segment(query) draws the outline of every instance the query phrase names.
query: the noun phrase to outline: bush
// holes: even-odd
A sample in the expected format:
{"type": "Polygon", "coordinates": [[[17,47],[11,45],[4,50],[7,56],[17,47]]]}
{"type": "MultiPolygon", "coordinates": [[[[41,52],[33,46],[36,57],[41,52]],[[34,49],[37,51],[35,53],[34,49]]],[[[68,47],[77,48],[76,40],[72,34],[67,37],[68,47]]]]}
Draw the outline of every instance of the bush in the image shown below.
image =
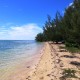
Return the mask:
{"type": "Polygon", "coordinates": [[[59,78],[62,80],[66,80],[66,78],[77,78],[75,74],[76,72],[77,71],[70,69],[64,69],[63,73],[62,74],[63,76],[59,78]]]}

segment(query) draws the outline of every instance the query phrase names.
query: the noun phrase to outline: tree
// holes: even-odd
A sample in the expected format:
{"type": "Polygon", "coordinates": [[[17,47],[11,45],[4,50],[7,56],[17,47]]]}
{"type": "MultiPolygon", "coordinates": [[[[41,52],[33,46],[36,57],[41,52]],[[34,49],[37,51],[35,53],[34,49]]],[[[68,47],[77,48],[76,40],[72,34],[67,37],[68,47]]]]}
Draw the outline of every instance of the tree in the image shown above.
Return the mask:
{"type": "Polygon", "coordinates": [[[58,43],[59,41],[63,41],[68,44],[65,44],[68,46],[75,47],[79,48],[80,46],[80,0],[74,0],[72,5],[66,8],[65,11],[64,16],[62,17],[59,12],[57,12],[55,18],[53,19],[52,20],[50,16],[48,16],[48,18],[43,28],[43,33],[42,34],[38,34],[36,38],[38,40],[42,39],[40,40],[43,41],[54,41],[58,43]]]}
{"type": "Polygon", "coordinates": [[[54,39],[53,37],[54,40],[52,41],[58,42],[56,43],[63,41],[63,34],[62,25],[62,21],[63,19],[59,12],[57,12],[54,20],[54,25],[55,23],[54,28],[54,39]]]}
{"type": "Polygon", "coordinates": [[[80,0],[74,0],[73,4],[66,9],[64,16],[63,25],[65,26],[64,30],[65,28],[64,32],[65,30],[66,42],[69,43],[70,46],[74,46],[79,47],[80,43],[80,32],[79,34],[80,30],[80,0]]]}
{"type": "Polygon", "coordinates": [[[52,41],[53,40],[54,30],[54,22],[52,21],[50,16],[48,14],[48,20],[46,22],[44,27],[43,28],[43,32],[45,36],[47,41],[52,41]]]}
{"type": "Polygon", "coordinates": [[[43,33],[39,33],[39,35],[38,33],[35,39],[36,41],[43,42],[45,39],[43,33]]]}

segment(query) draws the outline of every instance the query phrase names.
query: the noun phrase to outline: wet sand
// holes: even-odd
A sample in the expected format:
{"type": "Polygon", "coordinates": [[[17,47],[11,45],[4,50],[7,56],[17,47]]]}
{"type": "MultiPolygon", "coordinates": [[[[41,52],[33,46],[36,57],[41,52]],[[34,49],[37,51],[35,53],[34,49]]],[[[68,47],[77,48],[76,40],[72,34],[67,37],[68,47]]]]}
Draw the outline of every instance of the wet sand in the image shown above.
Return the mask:
{"type": "Polygon", "coordinates": [[[66,58],[65,55],[72,56],[71,53],[63,49],[62,51],[59,47],[60,46],[63,44],[57,44],[49,43],[45,43],[45,44],[44,48],[42,52],[42,56],[41,56],[39,61],[35,68],[34,72],[27,75],[26,79],[24,80],[62,80],[60,78],[62,75],[63,70],[66,69],[70,68],[71,69],[77,70],[76,76],[79,78],[67,78],[66,80],[80,80],[79,77],[80,77],[80,68],[79,70],[80,64],[79,66],[79,67],[78,67],[69,63],[73,62],[71,61],[76,61],[80,63],[80,55],[76,54],[75,56],[77,56],[72,58],[70,57],[66,58]]]}
{"type": "Polygon", "coordinates": [[[25,80],[27,75],[31,72],[34,72],[34,70],[36,66],[35,66],[38,62],[40,58],[41,54],[40,54],[42,50],[40,52],[39,51],[37,55],[37,53],[33,56],[32,56],[27,59],[27,58],[21,61],[19,62],[21,63],[14,64],[10,66],[5,68],[6,69],[2,68],[4,69],[0,69],[1,73],[0,71],[0,80],[25,80]]]}
{"type": "MultiPolygon", "coordinates": [[[[76,76],[80,77],[80,65],[76,66],[76,65],[70,63],[75,61],[79,63],[80,63],[80,54],[73,55],[75,56],[73,57],[72,58],[72,54],[69,52],[65,50],[60,49],[59,46],[62,46],[62,44],[58,44],[50,43],[46,42],[44,46],[44,47],[39,54],[34,56],[30,61],[25,63],[25,62],[21,64],[20,65],[16,71],[13,71],[15,72],[10,74],[12,75],[9,75],[8,79],[7,78],[3,80],[59,80],[60,80],[60,78],[62,75],[63,70],[66,69],[70,68],[71,69],[77,70],[76,76]]],[[[68,80],[80,80],[79,78],[71,78],[69,79],[65,79],[68,80]]]]}

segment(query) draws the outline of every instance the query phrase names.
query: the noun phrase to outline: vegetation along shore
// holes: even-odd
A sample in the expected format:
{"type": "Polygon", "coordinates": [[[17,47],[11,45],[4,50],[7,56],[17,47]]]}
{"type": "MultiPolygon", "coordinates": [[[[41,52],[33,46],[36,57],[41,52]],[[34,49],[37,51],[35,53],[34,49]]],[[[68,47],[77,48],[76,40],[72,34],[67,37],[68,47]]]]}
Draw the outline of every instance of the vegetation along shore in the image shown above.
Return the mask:
{"type": "Polygon", "coordinates": [[[60,42],[64,43],[66,45],[67,49],[77,51],[80,49],[80,0],[74,0],[73,4],[66,8],[64,12],[64,15],[60,15],[59,11],[58,13],[57,11],[55,18],[53,19],[52,20],[50,16],[48,16],[48,19],[45,24],[43,28],[43,33],[41,33],[37,34],[36,39],[36,41],[52,41],[57,43],[60,42]]]}
{"type": "Polygon", "coordinates": [[[36,41],[41,42],[48,42],[50,43],[46,43],[46,47],[49,47],[45,49],[47,50],[42,54],[46,56],[42,56],[36,72],[34,74],[34,78],[30,80],[80,80],[80,0],[74,0],[72,4],[66,8],[63,15],[62,15],[58,12],[57,12],[55,17],[53,20],[48,14],[48,19],[45,23],[44,27],[43,28],[43,33],[41,33],[37,34],[36,39],[35,37],[36,41]],[[42,67],[39,66],[42,65],[42,67]],[[43,60],[43,64],[42,62],[43,60]]]}

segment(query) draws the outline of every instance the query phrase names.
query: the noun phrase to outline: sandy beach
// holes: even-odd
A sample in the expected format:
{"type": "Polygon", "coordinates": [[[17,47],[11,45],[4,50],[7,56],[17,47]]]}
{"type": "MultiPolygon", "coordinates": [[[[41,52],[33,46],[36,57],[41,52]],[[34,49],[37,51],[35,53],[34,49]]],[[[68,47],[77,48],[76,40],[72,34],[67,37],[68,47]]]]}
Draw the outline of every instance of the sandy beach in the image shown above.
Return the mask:
{"type": "Polygon", "coordinates": [[[76,74],[76,76],[79,78],[68,78],[63,80],[67,80],[80,80],[80,54],[78,54],[78,53],[73,56],[71,53],[63,49],[60,49],[59,46],[63,46],[62,44],[57,44],[45,42],[47,43],[45,43],[43,48],[39,54],[34,56],[31,60],[28,61],[30,62],[25,62],[19,65],[18,66],[17,70],[14,71],[14,73],[9,72],[11,73],[7,79],[6,76],[3,75],[2,80],[4,76],[4,80],[62,80],[62,79],[59,78],[62,76],[62,73],[64,69],[69,69],[67,68],[73,69],[77,71],[76,74]],[[71,63],[74,62],[76,61],[79,65],[73,64],[71,63]]]}
{"type": "Polygon", "coordinates": [[[62,50],[58,47],[63,45],[61,44],[57,44],[49,43],[45,43],[44,50],[43,48],[42,54],[39,61],[37,65],[34,66],[36,66],[34,72],[33,73],[29,73],[25,80],[62,80],[60,78],[62,75],[62,73],[64,69],[69,69],[67,68],[73,69],[77,71],[76,76],[79,78],[68,78],[64,80],[80,80],[80,65],[76,66],[78,65],[75,65],[70,63],[75,61],[79,63],[80,63],[80,58],[79,54],[76,54],[75,57],[72,57],[71,53],[69,53],[69,52],[65,50],[62,50]]]}

